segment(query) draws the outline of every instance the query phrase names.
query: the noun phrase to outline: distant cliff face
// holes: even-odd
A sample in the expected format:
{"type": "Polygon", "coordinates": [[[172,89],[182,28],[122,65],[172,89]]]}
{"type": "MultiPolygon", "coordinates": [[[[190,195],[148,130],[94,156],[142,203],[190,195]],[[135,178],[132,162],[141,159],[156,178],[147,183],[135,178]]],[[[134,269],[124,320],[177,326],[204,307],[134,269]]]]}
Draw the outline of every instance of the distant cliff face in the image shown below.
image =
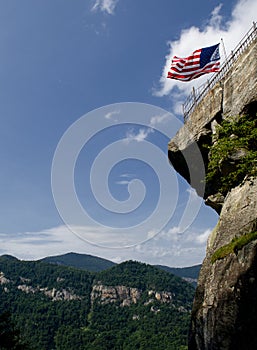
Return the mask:
{"type": "Polygon", "coordinates": [[[248,49],[245,55],[239,58],[225,78],[209,92],[194,111],[185,125],[169,143],[169,159],[174,167],[197,191],[205,200],[206,204],[210,206],[220,214],[219,222],[209,238],[206,255],[200,274],[193,307],[189,343],[189,350],[237,350],[246,349],[251,350],[257,348],[257,220],[257,136],[257,46],[255,41],[248,49]],[[205,188],[203,184],[204,179],[208,180],[205,188]]]}

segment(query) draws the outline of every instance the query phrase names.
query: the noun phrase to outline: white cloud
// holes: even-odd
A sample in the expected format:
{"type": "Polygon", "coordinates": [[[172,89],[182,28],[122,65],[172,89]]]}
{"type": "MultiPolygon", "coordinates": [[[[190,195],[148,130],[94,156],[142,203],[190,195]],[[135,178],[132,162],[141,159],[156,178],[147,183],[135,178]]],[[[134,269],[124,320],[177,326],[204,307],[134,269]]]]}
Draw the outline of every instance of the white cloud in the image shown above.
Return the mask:
{"type": "Polygon", "coordinates": [[[101,10],[99,11],[105,12],[110,15],[113,15],[116,7],[119,0],[96,0],[92,8],[92,11],[96,11],[101,10]]]}
{"type": "Polygon", "coordinates": [[[149,243],[142,245],[138,245],[135,250],[134,256],[138,256],[140,261],[145,261],[147,257],[151,259],[151,264],[172,266],[176,267],[191,266],[202,263],[205,255],[205,248],[200,246],[185,246],[178,242],[165,242],[165,245],[152,245],[150,240],[149,243]]]}
{"type": "Polygon", "coordinates": [[[84,248],[91,247],[94,251],[94,246],[89,244],[86,240],[93,242],[95,244],[106,241],[113,242],[117,239],[117,235],[110,228],[99,226],[92,227],[94,226],[81,227],[77,226],[71,227],[71,231],[65,224],[60,226],[36,232],[29,232],[14,234],[0,234],[1,249],[5,251],[5,253],[12,254],[20,258],[33,259],[40,258],[51,255],[60,254],[70,251],[83,252],[84,248]],[[78,235],[86,238],[85,240],[80,239],[78,235]]]}
{"type": "Polygon", "coordinates": [[[147,235],[147,239],[150,239],[155,237],[157,233],[155,230],[150,230],[147,235]]]}
{"type": "Polygon", "coordinates": [[[136,246],[135,250],[142,260],[146,256],[151,257],[151,262],[157,264],[165,264],[171,266],[190,266],[201,263],[205,256],[207,238],[211,232],[210,228],[203,230],[194,228],[184,231],[178,226],[160,232],[158,235],[154,236],[152,231],[153,239],[143,244],[136,246]]]}
{"type": "Polygon", "coordinates": [[[211,19],[210,17],[209,25],[214,28],[217,28],[219,30],[220,27],[222,22],[222,15],[220,13],[222,8],[222,4],[219,4],[219,5],[215,7],[211,14],[211,19]]]}
{"type": "Polygon", "coordinates": [[[208,238],[211,233],[212,230],[210,229],[208,229],[201,234],[196,237],[196,241],[201,244],[206,244],[208,238]]]}
{"type": "Polygon", "coordinates": [[[116,184],[121,185],[129,185],[131,181],[131,178],[132,179],[136,177],[136,175],[135,174],[123,173],[125,174],[121,174],[119,177],[123,179],[123,180],[119,180],[115,182],[116,184]],[[130,180],[124,180],[125,179],[130,179],[130,180]]]}
{"type": "MultiPolygon", "coordinates": [[[[174,227],[166,230],[157,235],[154,230],[148,232],[148,241],[132,247],[127,247],[111,248],[113,243],[120,239],[125,242],[127,238],[126,235],[117,237],[117,233],[113,232],[111,228],[99,226],[77,227],[72,228],[77,232],[80,232],[93,242],[106,241],[110,243],[110,247],[102,247],[95,244],[91,244],[84,240],[80,239],[77,235],[72,233],[65,225],[60,226],[36,232],[30,232],[11,234],[0,233],[0,254],[9,254],[17,257],[21,259],[30,260],[39,259],[47,256],[63,254],[70,252],[89,254],[105,258],[118,263],[127,260],[135,260],[153,264],[161,264],[169,266],[191,266],[202,262],[205,255],[206,239],[210,232],[210,229],[201,230],[197,229],[190,229],[189,231],[181,233],[180,227],[174,227]]],[[[136,236],[140,236],[141,232],[136,232],[136,236]]]]}
{"type": "Polygon", "coordinates": [[[172,120],[171,115],[172,117],[171,113],[163,113],[165,114],[155,115],[149,118],[148,126],[138,129],[140,130],[135,132],[133,128],[128,131],[124,140],[125,143],[128,143],[132,141],[141,142],[146,140],[149,135],[155,132],[154,128],[157,128],[159,124],[164,124],[171,121],[172,120]]]}
{"type": "Polygon", "coordinates": [[[118,264],[122,262],[123,261],[122,257],[118,256],[117,256],[113,258],[112,257],[112,261],[118,264]]]}
{"type": "Polygon", "coordinates": [[[183,231],[179,226],[175,226],[171,228],[170,229],[161,231],[155,238],[156,242],[157,241],[160,239],[165,239],[166,241],[170,241],[175,242],[179,240],[181,235],[183,232],[183,231]]]}
{"type": "Polygon", "coordinates": [[[182,247],[181,248],[190,246],[196,248],[196,247],[205,246],[208,238],[212,230],[211,228],[208,228],[203,231],[199,229],[191,228],[185,231],[183,227],[177,226],[175,226],[171,228],[170,229],[161,231],[154,239],[156,242],[164,240],[165,241],[171,243],[175,243],[182,247]]]}
{"type": "Polygon", "coordinates": [[[150,126],[153,127],[157,125],[157,124],[161,124],[166,122],[170,117],[170,113],[164,113],[166,114],[158,115],[151,117],[150,122],[150,126]]]}
{"type": "Polygon", "coordinates": [[[137,132],[136,132],[132,129],[127,132],[126,137],[124,140],[125,143],[128,143],[132,141],[141,142],[145,140],[150,134],[154,132],[154,130],[153,129],[149,127],[150,128],[142,128],[137,132]]]}
{"type": "Polygon", "coordinates": [[[127,178],[131,178],[135,176],[135,174],[125,173],[126,174],[121,174],[120,177],[127,178]]]}
{"type": "MultiPolygon", "coordinates": [[[[210,18],[206,23],[205,27],[201,28],[194,26],[182,30],[178,40],[168,42],[169,51],[166,57],[166,60],[160,80],[160,88],[154,91],[154,95],[162,97],[172,93],[172,98],[174,102],[174,111],[180,112],[181,108],[180,104],[189,93],[193,86],[198,87],[209,78],[210,80],[210,73],[198,79],[188,82],[181,82],[171,79],[166,78],[170,66],[171,58],[175,55],[182,57],[185,57],[189,55],[196,49],[213,45],[221,41],[222,37],[228,54],[237,46],[237,45],[250,28],[256,19],[257,8],[257,4],[256,0],[239,0],[233,9],[230,20],[225,23],[222,14],[222,6],[218,5],[212,12],[210,18]],[[178,93],[179,95],[179,102],[178,99],[178,93]]],[[[224,55],[221,48],[221,52],[222,60],[224,60],[224,55]]]]}
{"type": "Polygon", "coordinates": [[[113,118],[114,116],[120,114],[120,111],[119,110],[115,110],[113,111],[108,113],[103,117],[108,120],[119,121],[115,118],[113,118]]]}
{"type": "Polygon", "coordinates": [[[121,185],[127,185],[131,182],[130,181],[124,180],[119,180],[121,181],[116,181],[116,184],[121,185]]]}

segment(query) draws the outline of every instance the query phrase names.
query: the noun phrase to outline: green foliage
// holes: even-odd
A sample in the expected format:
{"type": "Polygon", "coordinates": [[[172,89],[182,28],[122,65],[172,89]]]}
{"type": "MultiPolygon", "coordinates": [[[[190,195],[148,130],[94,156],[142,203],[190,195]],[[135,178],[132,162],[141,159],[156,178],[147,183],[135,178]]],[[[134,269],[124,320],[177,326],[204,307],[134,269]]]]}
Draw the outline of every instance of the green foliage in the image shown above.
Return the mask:
{"type": "Polygon", "coordinates": [[[257,176],[257,119],[252,119],[248,115],[236,118],[231,121],[225,119],[217,129],[218,133],[218,138],[214,145],[210,147],[209,161],[206,178],[206,183],[216,183],[219,192],[225,194],[233,187],[237,186],[243,180],[246,175],[250,175],[257,176]],[[236,152],[234,151],[241,150],[245,150],[245,156],[234,163],[230,170],[226,174],[222,174],[220,170],[222,164],[228,165],[231,161],[231,156],[236,152]]]}
{"type": "Polygon", "coordinates": [[[189,313],[181,313],[173,307],[156,303],[155,305],[160,311],[156,313],[150,311],[150,307],[146,307],[140,303],[127,308],[115,308],[111,305],[97,305],[94,311],[94,315],[90,329],[96,336],[87,344],[86,349],[94,349],[99,347],[99,349],[116,350],[120,349],[129,350],[139,349],[144,350],[152,349],[150,350],[168,349],[172,350],[179,349],[181,345],[187,346],[187,331],[190,317],[189,313]],[[138,319],[133,319],[133,315],[137,315],[138,319]]]}
{"type": "Polygon", "coordinates": [[[230,243],[222,247],[221,247],[215,251],[211,258],[211,263],[213,263],[218,260],[221,259],[225,258],[227,256],[232,253],[236,253],[240,250],[246,245],[252,241],[257,239],[257,232],[252,232],[233,239],[230,243]]]}
{"type": "MultiPolygon", "coordinates": [[[[33,262],[21,261],[8,256],[0,257],[0,269],[11,282],[0,285],[0,314],[9,309],[16,328],[20,330],[23,340],[30,344],[30,349],[35,350],[132,350],[137,349],[146,350],[173,350],[186,349],[191,306],[194,294],[194,289],[191,285],[167,272],[153,266],[131,261],[115,266],[110,269],[94,274],[86,271],[40,262],[33,262]],[[90,295],[94,281],[101,281],[105,284],[114,286],[121,285],[142,289],[142,296],[135,305],[121,307],[120,302],[103,305],[96,302],[91,306],[90,295]],[[54,301],[43,293],[40,288],[67,290],[81,296],[81,300],[64,300],[54,301]],[[173,298],[172,303],[162,303],[156,299],[147,304],[150,298],[147,291],[151,289],[158,291],[171,291],[173,298]],[[37,289],[37,292],[24,292],[17,288],[23,283],[37,289]]],[[[10,333],[6,333],[8,339],[12,333],[14,328],[9,327],[10,333]]],[[[1,319],[0,321],[0,335],[1,333],[1,319]]],[[[16,349],[27,349],[24,347],[16,349]]]]}
{"type": "Polygon", "coordinates": [[[25,342],[23,340],[19,330],[18,330],[13,321],[11,318],[11,314],[9,312],[5,312],[0,315],[0,349],[3,350],[29,350],[29,348],[25,342]]]}
{"type": "Polygon", "coordinates": [[[74,269],[37,262],[20,261],[14,258],[8,256],[0,257],[0,270],[11,279],[10,283],[0,286],[0,295],[1,299],[0,308],[0,314],[9,309],[13,320],[23,336],[27,343],[31,344],[31,348],[36,350],[55,349],[54,338],[59,328],[64,325],[71,326],[75,328],[82,326],[87,326],[87,318],[84,316],[90,311],[90,294],[93,277],[91,273],[74,269]],[[25,293],[18,289],[18,285],[26,284],[33,287],[46,288],[50,289],[55,288],[59,290],[65,289],[84,297],[80,300],[60,301],[54,302],[42,292],[32,293],[25,293]],[[7,291],[3,290],[6,286],[7,291]]]}

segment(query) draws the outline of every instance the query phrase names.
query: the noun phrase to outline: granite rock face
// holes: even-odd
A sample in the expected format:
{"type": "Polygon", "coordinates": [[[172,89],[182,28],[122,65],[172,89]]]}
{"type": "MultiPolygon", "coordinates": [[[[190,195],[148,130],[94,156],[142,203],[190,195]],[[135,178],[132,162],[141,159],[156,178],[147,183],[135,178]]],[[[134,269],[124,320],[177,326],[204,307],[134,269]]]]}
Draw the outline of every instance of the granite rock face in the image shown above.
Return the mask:
{"type": "MultiPolygon", "coordinates": [[[[225,76],[200,102],[184,125],[170,142],[168,148],[168,153],[171,164],[190,184],[205,201],[207,205],[211,206],[220,216],[218,223],[208,239],[206,257],[203,263],[200,273],[193,306],[189,343],[189,350],[257,350],[257,242],[255,238],[240,246],[240,249],[234,249],[214,260],[214,254],[236,241],[257,231],[257,178],[247,176],[238,184],[226,193],[221,193],[215,181],[204,187],[204,180],[208,167],[210,150],[217,140],[217,125],[221,123],[223,119],[232,120],[236,116],[247,113],[252,118],[256,118],[257,108],[257,44],[255,40],[247,49],[243,55],[239,56],[225,76]]],[[[246,149],[235,149],[230,159],[220,165],[221,175],[225,176],[236,163],[243,160],[247,153],[246,149]]]]}
{"type": "Polygon", "coordinates": [[[248,179],[241,185],[233,189],[227,196],[217,226],[209,237],[206,257],[200,272],[193,310],[189,345],[189,349],[211,350],[216,349],[256,349],[257,339],[256,325],[257,321],[257,241],[255,240],[246,245],[242,249],[212,263],[211,258],[216,250],[230,243],[233,239],[257,230],[257,179],[248,179]]]}

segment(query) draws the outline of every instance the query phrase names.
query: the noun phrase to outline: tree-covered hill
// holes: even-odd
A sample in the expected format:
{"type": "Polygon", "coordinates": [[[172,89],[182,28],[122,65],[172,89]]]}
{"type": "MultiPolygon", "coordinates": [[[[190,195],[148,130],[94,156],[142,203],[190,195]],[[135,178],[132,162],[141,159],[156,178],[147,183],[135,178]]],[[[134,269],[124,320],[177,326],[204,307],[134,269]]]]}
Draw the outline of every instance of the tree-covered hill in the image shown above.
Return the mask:
{"type": "Polygon", "coordinates": [[[94,256],[86,254],[82,254],[74,253],[70,252],[72,253],[62,254],[64,255],[53,256],[47,257],[41,260],[41,261],[54,264],[73,267],[94,272],[98,272],[109,268],[115,265],[115,263],[109,260],[94,256]]]}
{"type": "MultiPolygon", "coordinates": [[[[19,336],[19,342],[34,350],[106,350],[133,350],[186,349],[188,327],[194,291],[192,286],[178,277],[150,265],[131,261],[116,265],[106,270],[96,273],[64,266],[47,263],[43,261],[21,261],[9,256],[1,256],[0,261],[0,316],[9,313],[12,327],[19,336]]],[[[9,348],[0,345],[1,350],[9,348]]]]}
{"type": "Polygon", "coordinates": [[[152,290],[157,291],[170,291],[175,294],[174,299],[177,302],[187,303],[188,297],[192,292],[192,286],[178,277],[168,272],[160,270],[159,268],[146,264],[134,261],[127,261],[112,268],[97,274],[96,278],[101,281],[102,284],[110,286],[115,285],[125,285],[125,286],[137,288],[143,291],[147,290],[148,291],[152,290]]]}
{"type": "MultiPolygon", "coordinates": [[[[109,260],[105,259],[99,257],[86,254],[73,253],[67,253],[62,255],[54,256],[47,257],[40,260],[40,261],[54,264],[59,265],[72,267],[93,272],[99,272],[110,268],[117,264],[109,260]]],[[[161,269],[171,273],[184,279],[191,283],[195,286],[196,284],[201,265],[192,266],[192,267],[175,268],[161,265],[154,265],[161,269]]]]}

